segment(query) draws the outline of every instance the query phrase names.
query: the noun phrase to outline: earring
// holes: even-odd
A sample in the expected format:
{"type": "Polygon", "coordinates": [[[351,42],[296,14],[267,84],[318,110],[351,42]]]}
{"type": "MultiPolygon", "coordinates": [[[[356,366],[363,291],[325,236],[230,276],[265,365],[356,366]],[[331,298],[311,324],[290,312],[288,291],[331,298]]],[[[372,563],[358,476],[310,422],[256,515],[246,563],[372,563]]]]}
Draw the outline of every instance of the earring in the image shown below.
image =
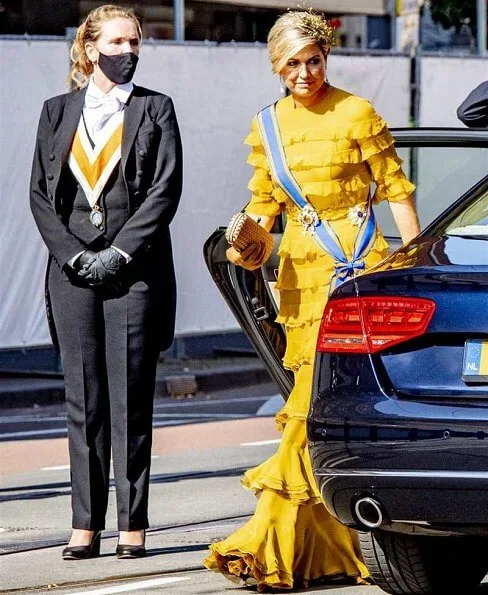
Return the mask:
{"type": "Polygon", "coordinates": [[[281,76],[280,78],[280,91],[282,95],[285,95],[287,90],[286,87],[284,80],[281,76]]]}

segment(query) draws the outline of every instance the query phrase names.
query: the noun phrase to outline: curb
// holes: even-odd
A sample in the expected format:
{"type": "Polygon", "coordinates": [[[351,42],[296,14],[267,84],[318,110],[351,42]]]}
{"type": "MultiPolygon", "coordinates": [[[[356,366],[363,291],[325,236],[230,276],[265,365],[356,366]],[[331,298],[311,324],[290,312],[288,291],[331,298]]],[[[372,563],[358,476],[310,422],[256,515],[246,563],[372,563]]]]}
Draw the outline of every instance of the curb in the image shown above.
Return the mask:
{"type": "MultiPolygon", "coordinates": [[[[271,378],[263,364],[259,361],[255,363],[236,366],[226,366],[204,369],[192,369],[176,374],[163,374],[156,377],[155,398],[164,398],[184,395],[194,392],[205,392],[213,390],[223,390],[248,385],[252,385],[270,382],[271,378]]],[[[64,382],[62,378],[39,376],[33,377],[6,375],[1,374],[0,379],[0,410],[5,409],[50,405],[62,403],[65,399],[64,382]]]]}
{"type": "Polygon", "coordinates": [[[15,377],[9,375],[9,378],[0,377],[0,410],[4,409],[50,405],[64,402],[65,398],[64,383],[63,378],[26,378],[25,376],[15,377]]]}
{"type": "Polygon", "coordinates": [[[241,386],[271,382],[271,377],[261,361],[254,364],[234,366],[226,366],[210,369],[197,370],[162,376],[157,378],[156,383],[156,390],[155,394],[156,398],[181,395],[187,394],[184,389],[187,386],[191,386],[193,382],[197,392],[206,392],[212,390],[222,390],[241,386]],[[179,383],[183,389],[174,391],[175,385],[177,390],[179,383]]]}

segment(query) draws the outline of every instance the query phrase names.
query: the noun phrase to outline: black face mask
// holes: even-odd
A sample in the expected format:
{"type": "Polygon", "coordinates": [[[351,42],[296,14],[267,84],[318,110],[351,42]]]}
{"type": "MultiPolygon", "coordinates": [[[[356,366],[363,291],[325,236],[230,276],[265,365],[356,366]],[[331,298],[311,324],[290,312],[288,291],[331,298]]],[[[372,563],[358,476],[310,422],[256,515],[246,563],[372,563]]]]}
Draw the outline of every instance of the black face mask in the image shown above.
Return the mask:
{"type": "Polygon", "coordinates": [[[98,64],[101,70],[109,80],[117,84],[125,84],[132,80],[139,59],[136,54],[129,52],[116,55],[106,55],[100,52],[99,53],[98,64]]]}

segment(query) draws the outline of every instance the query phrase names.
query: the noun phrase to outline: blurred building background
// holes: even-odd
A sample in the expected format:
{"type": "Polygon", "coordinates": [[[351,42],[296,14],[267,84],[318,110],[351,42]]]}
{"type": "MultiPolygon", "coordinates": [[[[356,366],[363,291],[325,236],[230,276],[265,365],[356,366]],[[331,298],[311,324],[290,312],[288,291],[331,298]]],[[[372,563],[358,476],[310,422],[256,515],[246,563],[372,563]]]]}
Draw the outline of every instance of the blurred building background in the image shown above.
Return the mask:
{"type": "MultiPolygon", "coordinates": [[[[337,46],[352,49],[394,49],[403,51],[421,40],[425,50],[450,50],[470,53],[476,51],[476,4],[487,0],[310,0],[306,5],[324,12],[337,28],[337,46]]],[[[265,42],[268,31],[278,15],[299,3],[282,0],[142,0],[134,3],[122,0],[118,4],[135,7],[142,21],[145,38],[159,40],[183,39],[191,41],[238,42],[265,42]]],[[[90,10],[106,2],[97,0],[0,0],[0,35],[64,35],[79,23],[90,10]]]]}
{"type": "MultiPolygon", "coordinates": [[[[136,3],[122,1],[118,4],[135,7],[142,20],[145,38],[162,39],[175,39],[175,9],[184,11],[184,36],[185,40],[228,42],[265,42],[267,34],[276,17],[294,4],[281,0],[185,0],[141,0],[136,3]]],[[[337,41],[339,46],[351,48],[390,48],[392,43],[391,34],[392,0],[315,0],[306,4],[327,13],[337,27],[337,41]]],[[[92,9],[105,2],[96,0],[1,0],[0,5],[0,34],[59,35],[64,35],[67,29],[77,26],[82,18],[92,9]]]]}
{"type": "MultiPolygon", "coordinates": [[[[182,202],[173,227],[179,294],[176,345],[207,345],[211,336],[220,347],[224,336],[238,335],[237,324],[223,302],[202,262],[202,245],[212,231],[229,220],[248,200],[249,167],[246,163],[247,149],[244,145],[253,113],[281,96],[279,81],[272,75],[264,41],[277,16],[301,0],[141,0],[137,2],[117,2],[135,8],[142,20],[145,40],[135,82],[170,94],[175,102],[183,138],[185,180],[182,202]]],[[[328,76],[332,84],[367,98],[392,126],[459,126],[455,109],[471,89],[488,78],[488,56],[486,52],[486,24],[479,29],[476,23],[486,21],[486,0],[307,0],[307,5],[323,11],[336,27],[336,47],[330,56],[328,76]]],[[[20,362],[33,350],[50,344],[42,299],[46,252],[28,209],[28,182],[36,127],[43,100],[65,91],[69,49],[74,29],[91,9],[108,1],[93,0],[0,0],[0,197],[4,215],[0,220],[0,251],[9,257],[1,258],[2,304],[0,311],[0,371],[4,356],[20,362]]],[[[385,230],[389,224],[386,219],[380,221],[385,230]]],[[[433,215],[429,210],[423,224],[433,215]]],[[[441,202],[446,192],[437,193],[441,202]]]]}

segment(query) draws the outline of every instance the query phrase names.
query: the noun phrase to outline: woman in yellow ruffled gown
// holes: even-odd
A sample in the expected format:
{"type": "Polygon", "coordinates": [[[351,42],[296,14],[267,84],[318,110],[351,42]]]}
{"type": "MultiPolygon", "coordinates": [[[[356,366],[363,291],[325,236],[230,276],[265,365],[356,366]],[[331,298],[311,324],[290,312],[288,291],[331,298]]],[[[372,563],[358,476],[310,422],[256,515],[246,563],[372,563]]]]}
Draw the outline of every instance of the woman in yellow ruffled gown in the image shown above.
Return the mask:
{"type": "MultiPolygon", "coordinates": [[[[310,404],[314,356],[319,326],[334,270],[334,261],[316,243],[299,222],[299,210],[273,180],[255,119],[246,143],[252,147],[248,162],[256,169],[249,185],[253,196],[245,211],[269,230],[276,216],[286,210],[287,223],[279,250],[280,262],[277,287],[280,293],[279,322],[285,326],[287,341],[284,365],[295,373],[295,384],[286,404],[275,418],[283,437],[275,455],[244,475],[243,484],[259,496],[255,514],[248,522],[225,540],[210,546],[211,552],[203,564],[231,578],[257,585],[259,590],[303,587],[313,582],[339,578],[361,583],[369,575],[358,550],[355,532],[340,524],[324,507],[313,476],[306,443],[306,418],[310,404]]],[[[303,193],[321,217],[329,220],[347,255],[351,256],[361,216],[365,211],[371,183],[377,184],[372,203],[387,199],[404,242],[420,232],[412,197],[414,187],[405,177],[386,124],[368,101],[328,85],[326,78],[326,62],[332,39],[332,29],[322,17],[307,11],[287,12],[277,20],[268,37],[268,47],[274,72],[280,75],[292,94],[276,103],[276,111],[287,162],[303,193]]],[[[365,259],[366,268],[382,260],[387,254],[388,246],[378,229],[375,243],[365,259]]],[[[246,266],[240,254],[230,247],[227,255],[232,262],[246,266]]]]}

